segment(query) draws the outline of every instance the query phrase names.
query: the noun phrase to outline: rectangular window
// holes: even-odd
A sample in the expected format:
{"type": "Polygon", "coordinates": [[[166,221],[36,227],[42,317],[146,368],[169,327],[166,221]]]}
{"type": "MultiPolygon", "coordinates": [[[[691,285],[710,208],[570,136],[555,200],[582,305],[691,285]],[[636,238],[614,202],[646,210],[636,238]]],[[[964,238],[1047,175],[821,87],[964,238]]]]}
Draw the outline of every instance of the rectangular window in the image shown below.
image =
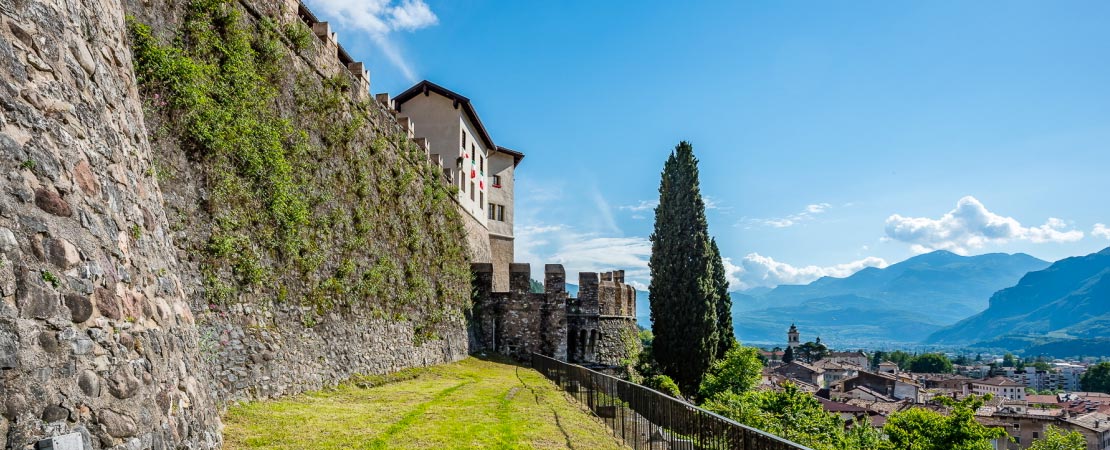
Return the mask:
{"type": "Polygon", "coordinates": [[[460,178],[459,176],[460,186],[460,190],[464,193],[466,192],[466,188],[465,177],[463,177],[461,171],[460,174],[460,178]]]}
{"type": "Polygon", "coordinates": [[[462,131],[461,136],[461,146],[464,150],[465,149],[467,144],[466,139],[466,132],[464,131],[462,131]]]}
{"type": "Polygon", "coordinates": [[[501,186],[501,176],[499,175],[493,175],[492,178],[492,187],[496,188],[500,188],[501,186]]]}
{"type": "Polygon", "coordinates": [[[484,192],[480,192],[479,195],[479,207],[482,209],[484,209],[485,205],[484,198],[484,192]]]}
{"type": "Polygon", "coordinates": [[[497,208],[497,220],[500,221],[505,221],[504,214],[504,206],[502,205],[498,205],[497,208]]]}
{"type": "Polygon", "coordinates": [[[490,203],[489,205],[490,207],[488,217],[488,219],[493,220],[495,219],[495,211],[496,209],[494,204],[490,203]]]}
{"type": "Polygon", "coordinates": [[[473,201],[475,198],[475,190],[474,183],[472,182],[470,182],[470,199],[473,201]]]}

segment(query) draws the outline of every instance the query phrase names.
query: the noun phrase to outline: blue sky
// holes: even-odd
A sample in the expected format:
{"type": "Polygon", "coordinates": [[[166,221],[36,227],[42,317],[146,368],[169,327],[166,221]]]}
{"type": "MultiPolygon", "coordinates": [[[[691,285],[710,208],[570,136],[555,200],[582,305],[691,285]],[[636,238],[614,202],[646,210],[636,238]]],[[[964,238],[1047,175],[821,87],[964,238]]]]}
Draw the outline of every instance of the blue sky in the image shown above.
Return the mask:
{"type": "Polygon", "coordinates": [[[685,2],[533,2],[377,0],[308,0],[318,15],[334,24],[344,47],[371,69],[372,91],[396,94],[422,78],[432,80],[471,98],[495,142],[527,154],[517,173],[517,259],[537,265],[560,261],[570,271],[626,268],[632,280],[646,285],[654,202],[663,161],[679,140],[690,140],[700,161],[702,193],[710,199],[709,222],[729,265],[733,288],[807,282],[821,275],[845,276],[865,266],[891,264],[927,250],[946,249],[962,253],[1025,252],[1049,261],[1110,247],[1110,176],[1110,13],[1110,3],[1061,1],[685,2]]]}

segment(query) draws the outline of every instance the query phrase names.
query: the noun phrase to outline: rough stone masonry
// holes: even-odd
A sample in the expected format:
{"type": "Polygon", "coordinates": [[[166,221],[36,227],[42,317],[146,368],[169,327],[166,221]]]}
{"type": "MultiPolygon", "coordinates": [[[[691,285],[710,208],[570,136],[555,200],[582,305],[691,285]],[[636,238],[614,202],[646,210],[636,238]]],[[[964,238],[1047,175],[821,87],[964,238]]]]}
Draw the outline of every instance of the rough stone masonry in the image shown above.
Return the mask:
{"type": "MultiPolygon", "coordinates": [[[[217,448],[221,446],[219,412],[228,402],[288,395],[335,384],[355,373],[378,373],[457,360],[466,356],[466,330],[461,318],[448,320],[438,340],[417,344],[412,323],[374,317],[367,311],[325,314],[313,328],[303,325],[297,304],[265,309],[248,300],[225,307],[217,319],[201,322],[196,319],[209,312],[201,298],[199,273],[167,221],[167,205],[189,212],[178,193],[159,183],[127,39],[126,14],[166,28],[180,21],[181,3],[109,0],[0,0],[0,173],[4,178],[0,200],[0,448],[29,449],[41,438],[76,432],[86,448],[217,448]]],[[[323,78],[343,75],[352,77],[355,101],[366,96],[366,75],[359,63],[346,62],[326,24],[306,24],[322,31],[310,52],[300,55],[289,69],[323,78]]],[[[230,2],[253,14],[280,15],[283,22],[304,20],[298,1],[230,2]]],[[[400,126],[377,104],[367,105],[386,128],[400,132],[400,126]]]]}
{"type": "Polygon", "coordinates": [[[151,157],[124,28],[124,10],[118,2],[107,0],[0,0],[0,169],[4,178],[0,202],[0,389],[0,448],[26,448],[42,437],[72,432],[80,433],[87,448],[165,448],[172,447],[211,448],[219,445],[219,421],[198,350],[197,329],[184,295],[159,187],[150,175],[151,157]]]}
{"type": "Polygon", "coordinates": [[[530,264],[510,264],[509,292],[494,292],[493,287],[493,265],[488,263],[476,263],[471,265],[474,275],[475,302],[472,322],[471,351],[490,350],[524,360],[536,353],[571,362],[599,366],[622,366],[642,350],[635,318],[635,288],[624,283],[624,271],[602,273],[584,272],[579,273],[579,291],[577,297],[570,297],[566,290],[566,277],[563,265],[549,264],[545,266],[544,292],[535,293],[530,290],[530,264]]]}

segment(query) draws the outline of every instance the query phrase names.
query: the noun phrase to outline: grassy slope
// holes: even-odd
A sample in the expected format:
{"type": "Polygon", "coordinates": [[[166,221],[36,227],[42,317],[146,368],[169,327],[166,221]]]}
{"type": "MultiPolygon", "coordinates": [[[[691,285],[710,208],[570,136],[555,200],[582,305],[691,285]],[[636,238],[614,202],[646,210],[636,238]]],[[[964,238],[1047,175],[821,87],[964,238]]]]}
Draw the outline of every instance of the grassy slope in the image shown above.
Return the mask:
{"type": "Polygon", "coordinates": [[[226,448],[339,449],[463,449],[478,448],[501,449],[624,449],[605,425],[575,403],[537,372],[526,368],[471,358],[455,364],[407,371],[389,377],[393,379],[411,378],[365,389],[354,384],[380,384],[382,379],[365,380],[333,389],[282,400],[257,402],[232,407],[226,416],[224,434],[226,448]]]}

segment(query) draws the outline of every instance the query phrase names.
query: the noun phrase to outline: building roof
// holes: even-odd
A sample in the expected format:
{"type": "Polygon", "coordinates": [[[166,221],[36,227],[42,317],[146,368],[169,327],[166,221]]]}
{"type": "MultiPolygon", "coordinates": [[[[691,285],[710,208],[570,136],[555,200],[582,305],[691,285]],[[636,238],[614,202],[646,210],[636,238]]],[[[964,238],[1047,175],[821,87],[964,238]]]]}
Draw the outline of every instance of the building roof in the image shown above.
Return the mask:
{"type": "Polygon", "coordinates": [[[898,400],[878,392],[866,386],[860,385],[854,388],[847,391],[846,393],[849,393],[853,391],[859,391],[867,394],[875,398],[880,401],[894,402],[898,400]]]}
{"type": "Polygon", "coordinates": [[[999,376],[988,378],[988,379],[973,381],[973,383],[977,384],[994,386],[1005,387],[1020,387],[1024,386],[1020,383],[1015,382],[1007,378],[999,376]]]}
{"type": "Polygon", "coordinates": [[[522,153],[515,150],[500,146],[496,146],[496,153],[503,153],[512,156],[514,160],[514,168],[521,162],[525,155],[522,153]]]}
{"type": "Polygon", "coordinates": [[[478,129],[480,136],[490,150],[494,150],[498,149],[480,119],[470,100],[466,97],[427,80],[423,80],[407,90],[393,98],[399,111],[402,104],[410,100],[420,94],[428,95],[433,92],[445,97],[454,101],[456,108],[461,105],[464,112],[470,120],[478,129]]]}
{"type": "Polygon", "coordinates": [[[1025,400],[1029,403],[1034,404],[1055,404],[1059,403],[1058,399],[1056,395],[1027,395],[1025,400]]]}
{"type": "Polygon", "coordinates": [[[1066,422],[1074,424],[1093,431],[1101,433],[1101,432],[1110,431],[1110,416],[1104,413],[1094,412],[1093,413],[1085,414],[1074,417],[1066,417],[1062,419],[1066,422]]]}
{"type": "Polygon", "coordinates": [[[821,404],[824,410],[828,412],[841,413],[867,413],[868,409],[863,407],[846,403],[837,402],[819,397],[815,397],[821,404]]]}
{"type": "Polygon", "coordinates": [[[808,372],[815,373],[819,374],[824,372],[824,370],[820,368],[815,367],[808,364],[797,361],[792,361],[791,363],[780,366],[775,369],[776,373],[780,373],[792,367],[799,367],[803,369],[808,372]]]}

